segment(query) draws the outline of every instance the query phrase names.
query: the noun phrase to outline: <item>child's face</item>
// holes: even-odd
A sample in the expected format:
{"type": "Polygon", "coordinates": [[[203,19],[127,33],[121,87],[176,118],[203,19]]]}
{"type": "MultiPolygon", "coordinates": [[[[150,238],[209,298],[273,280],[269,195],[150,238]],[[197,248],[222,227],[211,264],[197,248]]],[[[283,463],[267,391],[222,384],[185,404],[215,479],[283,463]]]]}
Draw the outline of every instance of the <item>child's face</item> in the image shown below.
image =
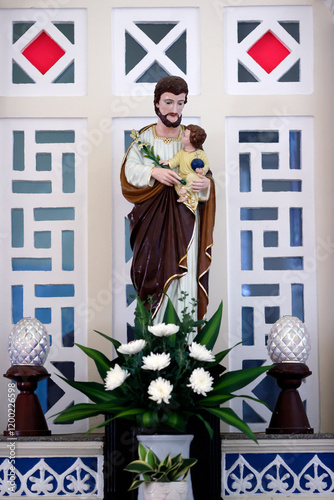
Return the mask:
{"type": "Polygon", "coordinates": [[[186,129],[181,139],[183,145],[186,146],[191,146],[190,137],[190,130],[188,129],[186,129]]]}

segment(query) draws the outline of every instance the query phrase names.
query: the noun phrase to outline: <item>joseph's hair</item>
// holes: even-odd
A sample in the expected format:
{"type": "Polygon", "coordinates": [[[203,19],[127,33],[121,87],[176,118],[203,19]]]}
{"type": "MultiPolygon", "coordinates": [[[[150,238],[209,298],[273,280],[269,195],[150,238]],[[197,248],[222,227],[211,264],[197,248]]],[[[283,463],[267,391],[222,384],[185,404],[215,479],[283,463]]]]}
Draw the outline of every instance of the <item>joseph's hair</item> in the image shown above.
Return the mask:
{"type": "Polygon", "coordinates": [[[185,99],[185,103],[187,102],[188,86],[186,82],[183,78],[176,76],[168,76],[159,80],[156,85],[154,93],[154,106],[159,103],[161,95],[166,92],[174,93],[174,95],[178,95],[182,93],[186,93],[185,99]]]}

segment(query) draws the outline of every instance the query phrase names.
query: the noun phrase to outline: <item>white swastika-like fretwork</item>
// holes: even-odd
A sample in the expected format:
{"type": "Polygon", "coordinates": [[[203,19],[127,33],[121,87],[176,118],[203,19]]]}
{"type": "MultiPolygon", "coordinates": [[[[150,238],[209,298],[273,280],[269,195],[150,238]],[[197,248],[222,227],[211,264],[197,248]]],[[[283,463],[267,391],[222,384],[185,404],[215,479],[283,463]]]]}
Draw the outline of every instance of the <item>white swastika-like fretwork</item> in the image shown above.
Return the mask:
{"type": "MultiPolygon", "coordinates": [[[[52,338],[52,344],[46,367],[51,374],[51,380],[39,386],[39,396],[47,418],[80,399],[80,395],[70,389],[57,375],[86,379],[86,367],[83,361],[78,362],[80,354],[73,346],[74,341],[85,344],[87,332],[85,315],[79,314],[78,309],[83,310],[87,301],[87,264],[84,259],[87,242],[87,219],[86,215],[87,193],[87,160],[80,149],[85,141],[86,119],[1,119],[0,124],[0,148],[2,163],[0,190],[1,194],[1,279],[3,290],[3,299],[1,303],[1,345],[4,352],[7,348],[6,342],[13,323],[24,317],[38,317],[45,325],[52,338]]],[[[48,419],[48,426],[57,432],[85,430],[87,424],[78,422],[67,426],[53,426],[52,419],[48,419]]]]}
{"type": "MultiPolygon", "coordinates": [[[[301,389],[302,397],[306,402],[309,418],[315,428],[318,424],[317,404],[315,400],[317,396],[317,318],[316,287],[317,247],[315,235],[314,192],[313,119],[306,117],[231,117],[226,119],[227,184],[229,275],[229,320],[230,346],[242,340],[243,345],[230,354],[230,367],[234,369],[262,364],[269,361],[266,345],[266,338],[273,323],[281,316],[292,315],[299,317],[306,325],[311,335],[311,353],[308,364],[313,373],[301,389]],[[307,404],[312,393],[312,405],[307,404]]],[[[255,430],[264,430],[263,421],[268,421],[272,411],[259,405],[237,402],[234,407],[252,423],[255,430]]],[[[273,396],[267,380],[263,377],[262,381],[255,381],[249,388],[248,394],[264,400],[273,396]]]]}

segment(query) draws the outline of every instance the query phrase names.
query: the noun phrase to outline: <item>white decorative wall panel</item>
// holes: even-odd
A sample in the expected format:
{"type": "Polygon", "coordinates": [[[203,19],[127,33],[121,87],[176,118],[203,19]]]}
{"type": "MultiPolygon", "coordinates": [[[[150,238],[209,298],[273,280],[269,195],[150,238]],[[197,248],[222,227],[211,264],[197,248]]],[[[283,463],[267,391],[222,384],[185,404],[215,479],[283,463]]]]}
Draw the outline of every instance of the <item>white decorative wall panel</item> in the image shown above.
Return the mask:
{"type": "Polygon", "coordinates": [[[1,77],[0,84],[0,95],[11,96],[52,96],[85,95],[87,84],[87,26],[86,11],[82,9],[0,9],[0,45],[2,49],[0,56],[1,77]]]}
{"type": "Polygon", "coordinates": [[[162,76],[177,75],[186,79],[191,94],[200,94],[200,50],[199,27],[199,8],[143,8],[139,9],[125,8],[114,8],[112,12],[112,49],[113,59],[112,63],[113,93],[117,95],[133,95],[138,97],[146,95],[153,95],[155,84],[162,76]]]}
{"type": "MultiPolygon", "coordinates": [[[[53,340],[46,366],[52,379],[39,384],[39,396],[47,418],[75,402],[83,401],[81,395],[61,380],[57,375],[76,380],[85,380],[87,376],[85,358],[73,342],[87,343],[87,328],[85,311],[87,307],[87,195],[86,119],[1,119],[0,125],[1,180],[0,185],[0,227],[2,300],[0,305],[1,325],[1,348],[4,353],[7,349],[7,341],[12,325],[24,317],[37,317],[45,326],[53,340]]],[[[86,430],[86,421],[67,425],[53,425],[50,418],[47,425],[55,432],[86,430]]]]}
{"type": "MultiPolygon", "coordinates": [[[[305,401],[311,427],[318,427],[318,397],[317,320],[317,285],[316,281],[317,261],[325,250],[321,242],[317,242],[315,233],[313,119],[308,117],[228,117],[226,121],[227,216],[228,224],[228,306],[230,346],[243,340],[243,344],[229,355],[230,368],[237,369],[270,363],[266,347],[266,338],[273,323],[283,315],[298,316],[305,324],[312,338],[312,350],[307,364],[313,373],[299,391],[305,401]]],[[[256,396],[268,403],[270,409],[248,402],[238,402],[233,405],[258,432],[265,429],[276,401],[278,390],[275,379],[268,376],[252,383],[247,394],[256,396]]]]}
{"type": "Polygon", "coordinates": [[[225,83],[226,91],[231,94],[241,95],[246,94],[311,94],[313,90],[313,23],[311,6],[255,6],[253,7],[228,7],[224,9],[224,19],[225,83]]]}

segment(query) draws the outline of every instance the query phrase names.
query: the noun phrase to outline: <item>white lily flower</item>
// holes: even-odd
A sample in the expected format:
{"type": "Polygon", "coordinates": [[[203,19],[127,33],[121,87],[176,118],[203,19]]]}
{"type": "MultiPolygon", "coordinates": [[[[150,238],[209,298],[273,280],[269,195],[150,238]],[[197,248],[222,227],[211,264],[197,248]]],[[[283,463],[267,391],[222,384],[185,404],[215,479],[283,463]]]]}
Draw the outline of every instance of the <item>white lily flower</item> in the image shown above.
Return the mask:
{"type": "Polygon", "coordinates": [[[138,142],[140,138],[139,133],[139,132],[134,129],[133,129],[130,135],[130,137],[134,139],[137,143],[138,142]]]}
{"type": "Polygon", "coordinates": [[[187,384],[187,387],[191,387],[195,393],[200,394],[204,396],[214,388],[212,386],[213,382],[213,378],[208,371],[204,370],[204,368],[196,368],[192,373],[189,380],[191,384],[187,384]]]}
{"type": "Polygon", "coordinates": [[[148,388],[149,399],[156,401],[159,405],[163,402],[168,404],[171,397],[171,393],[173,389],[173,385],[167,380],[162,378],[163,377],[159,377],[151,382],[148,388]]]}
{"type": "Polygon", "coordinates": [[[117,364],[107,372],[107,375],[105,379],[105,389],[111,391],[118,387],[122,385],[126,378],[130,376],[130,373],[126,370],[124,370],[117,364]]]}
{"type": "Polygon", "coordinates": [[[215,358],[211,351],[212,350],[209,350],[204,346],[193,341],[189,348],[190,353],[189,356],[199,361],[211,362],[216,360],[215,359],[215,358]]]}
{"type": "Polygon", "coordinates": [[[126,344],[123,344],[117,348],[117,351],[121,353],[121,354],[132,355],[140,352],[146,345],[146,341],[142,339],[137,339],[139,340],[133,340],[126,344]]]}
{"type": "Polygon", "coordinates": [[[142,370],[143,369],[148,370],[152,370],[156,371],[161,370],[167,367],[170,363],[170,354],[168,353],[155,354],[151,352],[148,356],[143,356],[142,360],[143,360],[142,370]]]}
{"type": "Polygon", "coordinates": [[[158,337],[170,336],[178,332],[179,330],[179,326],[172,324],[171,324],[160,323],[153,326],[148,326],[148,330],[154,335],[158,337]]]}

